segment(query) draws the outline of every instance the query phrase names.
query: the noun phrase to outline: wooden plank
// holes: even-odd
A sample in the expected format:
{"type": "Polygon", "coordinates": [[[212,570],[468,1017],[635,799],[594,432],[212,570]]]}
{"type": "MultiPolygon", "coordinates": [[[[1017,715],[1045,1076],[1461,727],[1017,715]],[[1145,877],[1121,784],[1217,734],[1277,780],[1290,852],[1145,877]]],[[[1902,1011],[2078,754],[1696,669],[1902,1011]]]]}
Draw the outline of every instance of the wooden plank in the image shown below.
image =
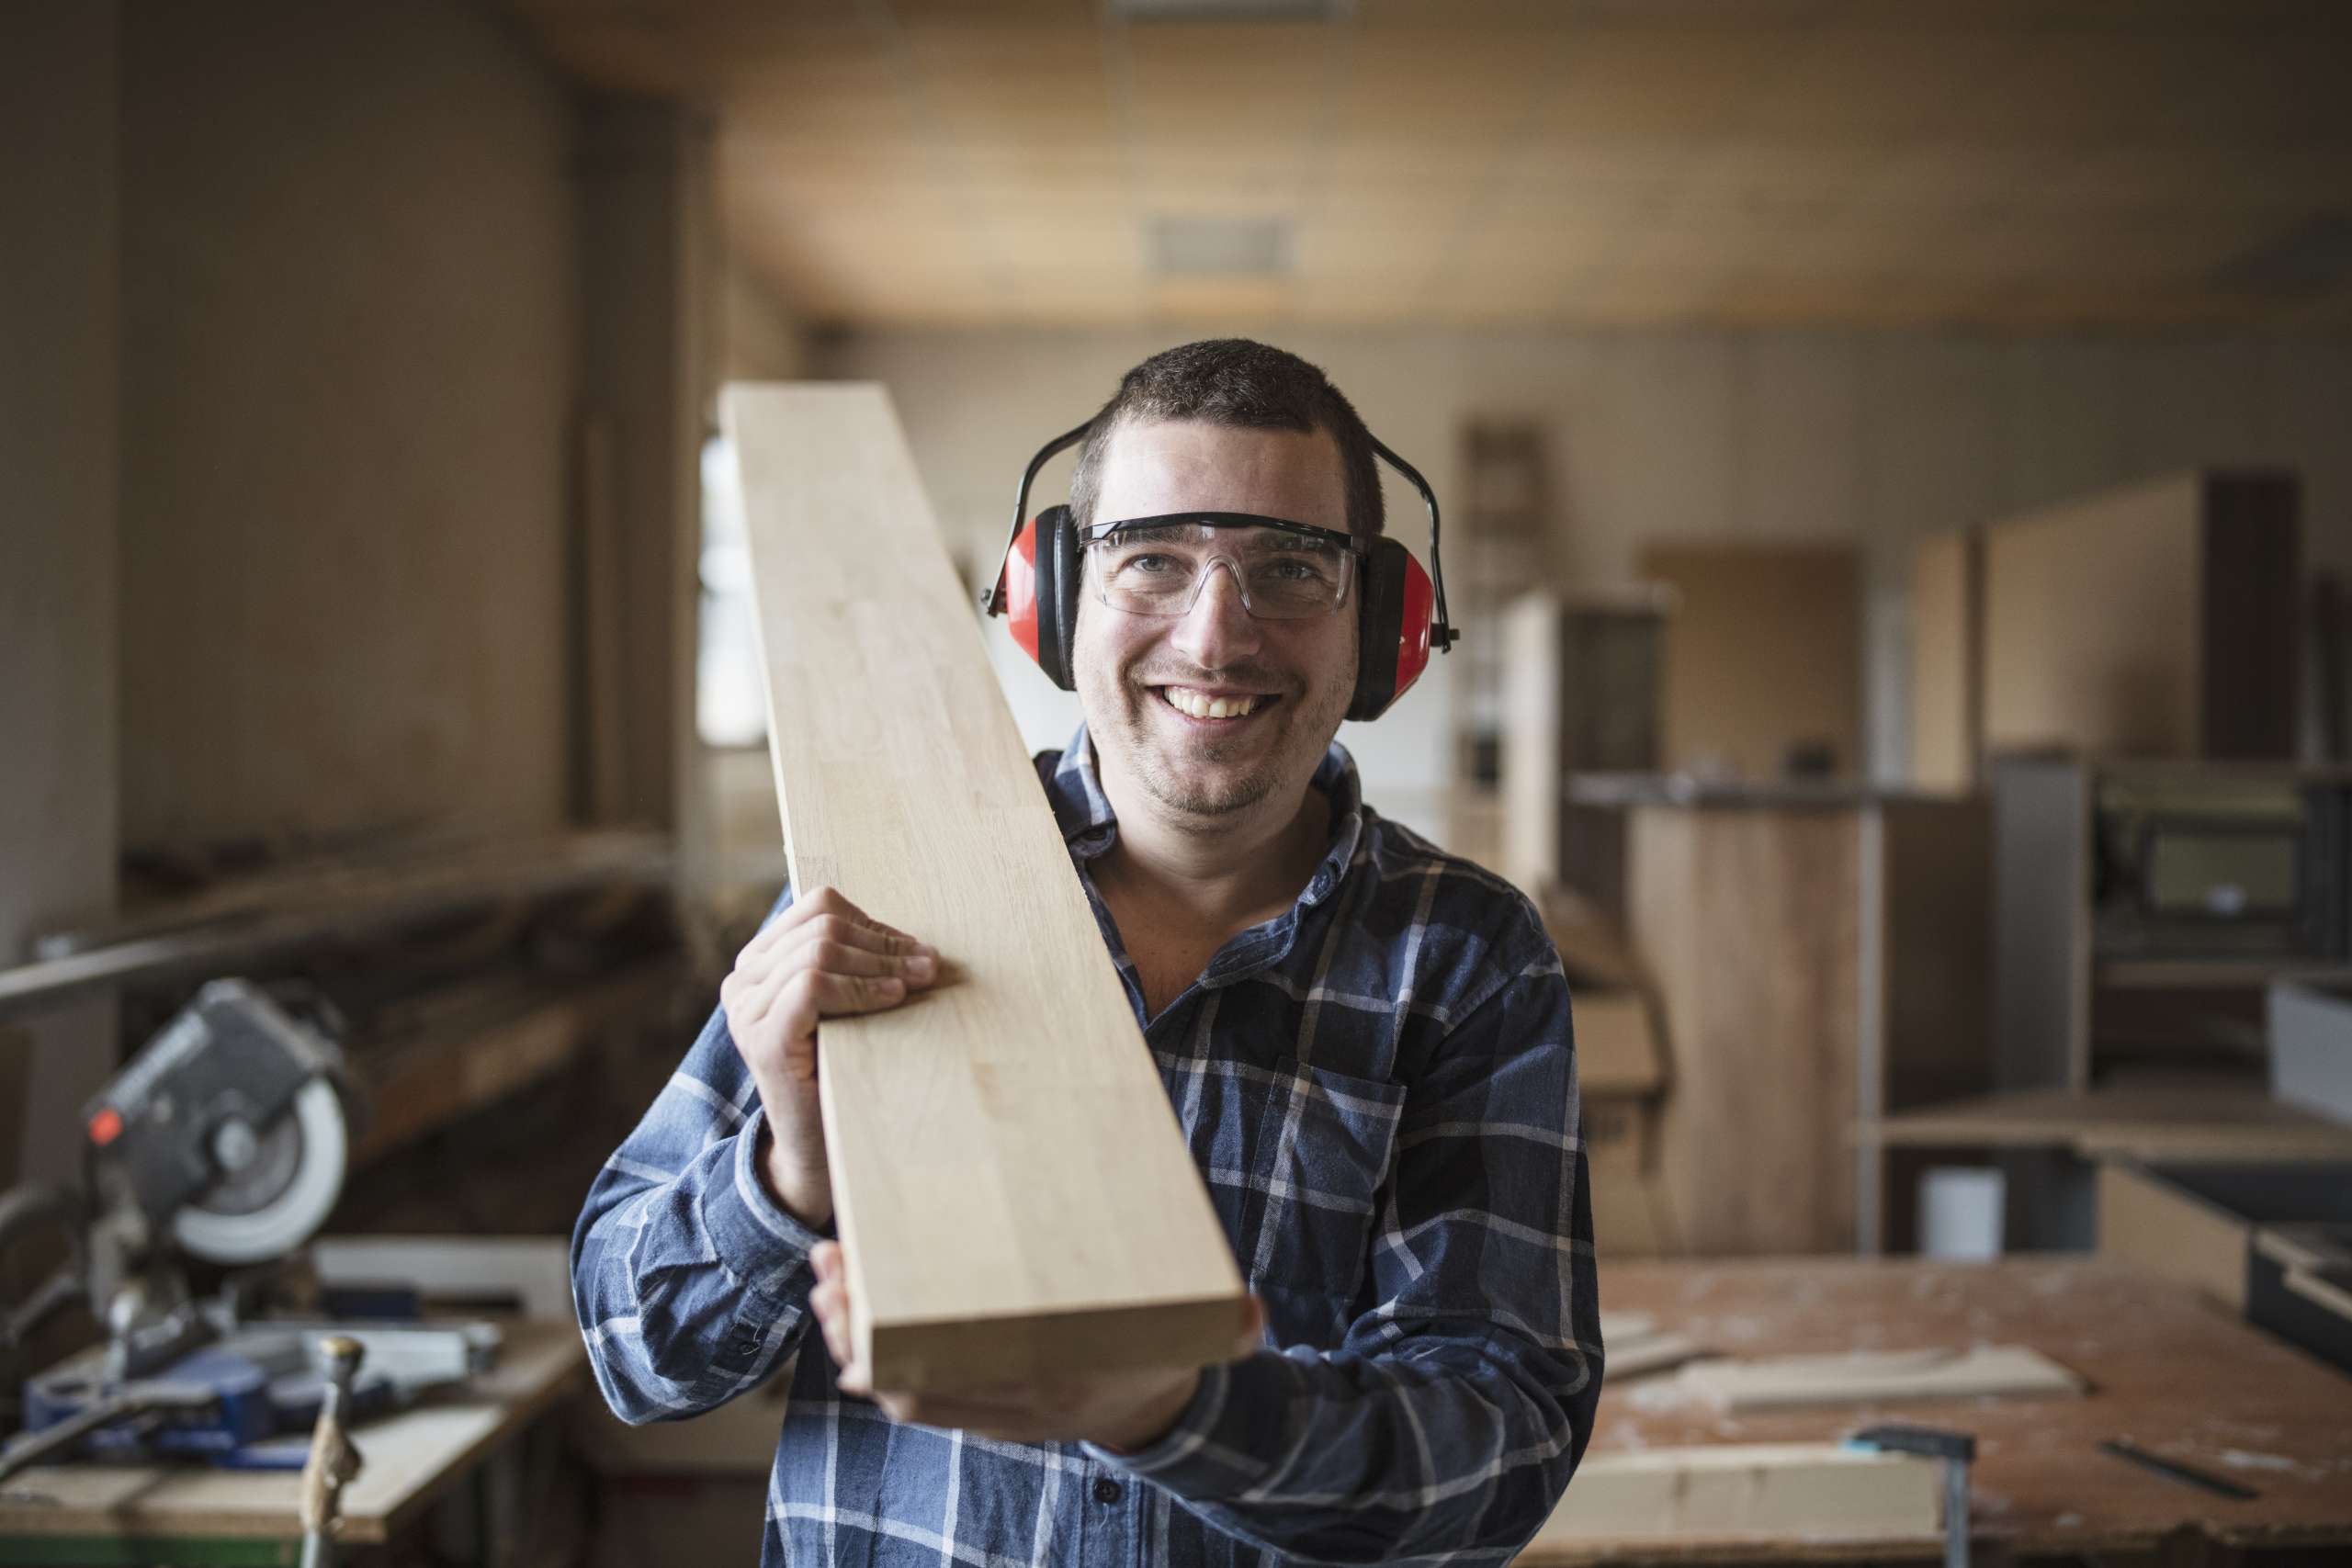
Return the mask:
{"type": "Polygon", "coordinates": [[[732,386],[723,405],[741,468],[787,861],[795,887],[836,886],[873,915],[938,946],[952,980],[891,1012],[825,1023],[822,1095],[836,1206],[852,1282],[853,1331],[878,1386],[920,1389],[1093,1368],[1206,1362],[1227,1355],[1245,1312],[1241,1280],[989,664],[971,605],[946,557],[891,404],[871,385],[732,386]]]}
{"type": "Polygon", "coordinates": [[[1683,1386],[1729,1415],[1807,1405],[1875,1404],[2008,1395],[2080,1395],[2083,1380],[2034,1349],[2019,1346],[1982,1346],[1962,1349],[1942,1348],[1856,1351],[1821,1355],[1708,1360],[1685,1367],[1679,1375],[1683,1386]]]}
{"type": "Polygon", "coordinates": [[[1712,1354],[1703,1345],[1686,1336],[1670,1333],[1656,1333],[1606,1340],[1606,1377],[1614,1381],[1668,1370],[1712,1354]]]}
{"type": "Polygon", "coordinates": [[[1705,1446],[1588,1456],[1558,1506],[1531,1544],[1531,1553],[1647,1542],[1685,1551],[1705,1544],[1753,1544],[1782,1538],[1927,1546],[1941,1528],[1941,1478],[1938,1462],[1919,1456],[1859,1451],[1831,1442],[1705,1446]]]}

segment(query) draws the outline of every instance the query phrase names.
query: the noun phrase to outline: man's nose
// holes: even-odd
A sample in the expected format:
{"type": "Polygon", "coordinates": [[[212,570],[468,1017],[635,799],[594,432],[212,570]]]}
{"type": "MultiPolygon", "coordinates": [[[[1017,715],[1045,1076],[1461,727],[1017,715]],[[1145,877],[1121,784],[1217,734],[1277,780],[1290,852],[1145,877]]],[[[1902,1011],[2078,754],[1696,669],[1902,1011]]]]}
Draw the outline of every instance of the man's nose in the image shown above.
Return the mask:
{"type": "Polygon", "coordinates": [[[1178,649],[1203,670],[1219,670],[1252,656],[1260,648],[1259,627],[1244,605],[1241,584],[1231,564],[1221,559],[1211,560],[1193,604],[1180,622],[1171,639],[1178,649]]]}

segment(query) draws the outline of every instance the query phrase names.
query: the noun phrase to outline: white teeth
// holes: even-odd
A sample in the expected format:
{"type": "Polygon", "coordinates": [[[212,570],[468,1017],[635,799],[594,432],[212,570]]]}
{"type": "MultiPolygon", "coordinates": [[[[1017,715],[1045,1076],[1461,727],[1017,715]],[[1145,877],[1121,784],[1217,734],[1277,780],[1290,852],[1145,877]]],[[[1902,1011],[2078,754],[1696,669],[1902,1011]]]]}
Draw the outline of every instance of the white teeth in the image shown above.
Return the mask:
{"type": "Polygon", "coordinates": [[[1185,688],[1162,687],[1162,694],[1170,705],[1195,718],[1221,718],[1243,716],[1253,711],[1261,699],[1255,696],[1212,698],[1185,688]]]}

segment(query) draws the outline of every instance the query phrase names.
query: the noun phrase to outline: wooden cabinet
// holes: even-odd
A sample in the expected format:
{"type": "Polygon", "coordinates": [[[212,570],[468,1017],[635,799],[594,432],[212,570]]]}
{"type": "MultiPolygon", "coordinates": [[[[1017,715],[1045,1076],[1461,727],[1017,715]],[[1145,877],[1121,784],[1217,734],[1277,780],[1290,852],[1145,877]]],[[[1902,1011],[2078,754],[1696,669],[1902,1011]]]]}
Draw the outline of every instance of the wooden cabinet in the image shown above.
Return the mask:
{"type": "Polygon", "coordinates": [[[2211,469],[2173,475],[1918,542],[1911,560],[1911,778],[1918,788],[1960,790],[1981,785],[1987,756],[2064,748],[2088,753],[2151,758],[2285,761],[2295,755],[2301,610],[2299,481],[2289,472],[2211,469]]]}
{"type": "Polygon", "coordinates": [[[1831,787],[1695,791],[1670,798],[1660,781],[1587,781],[1571,793],[1581,808],[1621,815],[1624,841],[1624,911],[1631,940],[1656,986],[1670,1075],[1658,1125],[1658,1168],[1675,1234],[1693,1255],[1826,1252],[1875,1247],[1882,1232],[1882,1172],[1874,1145],[1857,1142],[1856,1128],[1896,1109],[1983,1088],[1984,1083],[1985,828],[1981,802],[1879,795],[1831,787]]]}

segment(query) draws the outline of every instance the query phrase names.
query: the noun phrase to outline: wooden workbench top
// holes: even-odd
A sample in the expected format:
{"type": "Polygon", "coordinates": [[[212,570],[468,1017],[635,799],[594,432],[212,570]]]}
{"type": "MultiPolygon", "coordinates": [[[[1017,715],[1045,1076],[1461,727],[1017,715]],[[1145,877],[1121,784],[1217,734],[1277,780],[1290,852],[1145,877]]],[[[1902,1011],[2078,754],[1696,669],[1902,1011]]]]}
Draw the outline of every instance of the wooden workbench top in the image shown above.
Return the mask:
{"type": "MultiPolygon", "coordinates": [[[[381,1543],[474,1462],[579,1384],[587,1364],[579,1329],[569,1322],[508,1321],[499,1365],[469,1387],[351,1429],[366,1467],[343,1493],[343,1543],[381,1543]]],[[[299,1540],[299,1472],[226,1471],[200,1465],[82,1465],[30,1467],[0,1488],[0,1539],[42,1536],[299,1540]]]]}
{"type": "MultiPolygon", "coordinates": [[[[1602,1265],[1600,1291],[1610,1313],[1642,1315],[1723,1354],[1751,1355],[2017,1344],[2036,1348],[2087,1379],[2092,1391],[2082,1398],[2004,1398],[1724,1416],[1679,1399],[1670,1373],[1606,1382],[1592,1451],[1835,1439],[1870,1422],[1900,1420],[1967,1430],[1979,1439],[1971,1513],[1977,1540],[2020,1551],[2084,1552],[2148,1549],[2171,1532],[2192,1528],[2233,1546],[2352,1542],[2352,1378],[2229,1315],[2181,1287],[2097,1260],[2067,1257],[1974,1265],[1827,1258],[1602,1265]],[[2234,1501],[2176,1483],[2098,1451],[2099,1442],[2115,1438],[2258,1490],[2257,1500],[2234,1501]]],[[[1834,1540],[1767,1544],[1532,1548],[1522,1564],[1741,1558],[1822,1559],[1848,1555],[1834,1540]]],[[[1876,1560],[1892,1556],[1882,1541],[1866,1550],[1876,1560]]]]}

